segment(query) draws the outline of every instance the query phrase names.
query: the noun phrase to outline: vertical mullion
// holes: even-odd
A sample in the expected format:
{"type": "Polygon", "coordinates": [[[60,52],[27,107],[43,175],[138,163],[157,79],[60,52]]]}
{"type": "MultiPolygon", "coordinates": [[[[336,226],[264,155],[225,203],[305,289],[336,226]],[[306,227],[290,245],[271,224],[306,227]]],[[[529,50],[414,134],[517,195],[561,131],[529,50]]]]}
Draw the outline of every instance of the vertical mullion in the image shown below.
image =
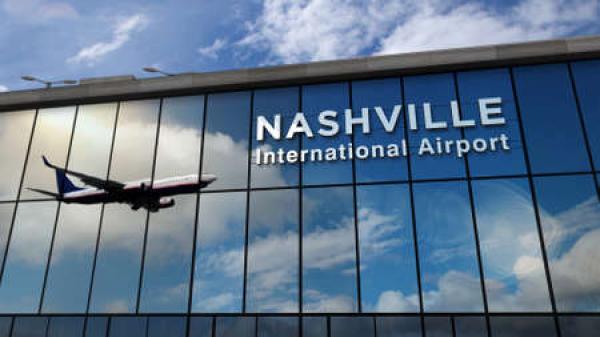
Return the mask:
{"type": "MultiPolygon", "coordinates": [[[[356,163],[353,156],[351,163],[352,163],[352,184],[353,204],[354,226],[355,256],[356,278],[356,289],[358,308],[357,312],[361,313],[362,311],[361,280],[360,273],[360,247],[359,228],[357,206],[357,199],[356,176],[356,163]]],[[[348,89],[348,100],[349,108],[352,109],[353,108],[352,85],[352,81],[347,81],[348,89]]],[[[354,144],[355,140],[354,133],[352,129],[351,136],[351,143],[354,144]]]]}
{"type": "Polygon", "coordinates": [[[251,167],[252,157],[252,144],[251,140],[252,136],[253,119],[254,109],[254,101],[255,91],[252,89],[250,98],[249,125],[247,159],[247,174],[246,197],[245,224],[244,253],[243,289],[242,304],[242,313],[246,312],[247,285],[248,271],[248,255],[249,233],[250,198],[251,167]]]}

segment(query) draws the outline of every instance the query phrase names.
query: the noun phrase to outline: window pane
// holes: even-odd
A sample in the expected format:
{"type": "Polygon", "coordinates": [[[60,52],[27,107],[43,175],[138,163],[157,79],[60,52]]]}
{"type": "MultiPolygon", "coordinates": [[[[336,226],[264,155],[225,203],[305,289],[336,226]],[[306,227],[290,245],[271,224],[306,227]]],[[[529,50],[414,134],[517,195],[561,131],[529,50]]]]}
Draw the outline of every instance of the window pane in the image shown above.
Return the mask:
{"type": "Polygon", "coordinates": [[[584,337],[593,336],[597,334],[600,329],[600,317],[560,317],[559,320],[560,324],[561,336],[564,337],[584,337]]]}
{"type": "Polygon", "coordinates": [[[379,317],[376,319],[377,329],[377,337],[422,337],[420,317],[379,317]]]}
{"type": "Polygon", "coordinates": [[[47,337],[79,337],[83,335],[84,317],[51,317],[49,323],[47,337]]]}
{"type": "Polygon", "coordinates": [[[256,150],[260,148],[261,151],[276,151],[281,148],[285,151],[293,150],[297,151],[300,150],[300,136],[293,139],[286,139],[287,128],[291,123],[299,109],[299,87],[290,87],[288,88],[281,88],[261,90],[255,91],[253,105],[253,131],[251,136],[253,153],[252,154],[253,162],[251,168],[251,183],[252,187],[262,187],[289,186],[298,185],[299,179],[299,164],[288,163],[284,164],[266,165],[256,165],[256,150]],[[275,114],[281,115],[281,140],[274,140],[265,130],[265,141],[257,141],[257,120],[258,116],[264,116],[269,122],[273,123],[275,114]]]}
{"type": "Polygon", "coordinates": [[[108,317],[94,316],[88,316],[87,319],[85,337],[106,337],[107,333],[108,323],[108,317]]]}
{"type": "Polygon", "coordinates": [[[419,249],[424,308],[428,312],[478,312],[483,311],[483,302],[469,197],[466,184],[456,182],[415,184],[414,189],[416,220],[419,249]]]}
{"type": "Polygon", "coordinates": [[[361,292],[363,304],[362,308],[364,312],[419,312],[419,305],[416,266],[408,185],[357,186],[357,203],[361,268],[361,292]]]}
{"type": "Polygon", "coordinates": [[[12,333],[12,337],[45,337],[48,321],[48,317],[15,317],[13,329],[12,333]]]}
{"type": "Polygon", "coordinates": [[[303,330],[302,333],[303,337],[327,337],[328,333],[327,322],[326,317],[313,317],[304,316],[302,319],[302,325],[303,330]]]}
{"type": "Polygon", "coordinates": [[[489,310],[493,312],[522,311],[547,311],[551,309],[550,304],[535,216],[527,180],[523,179],[513,179],[509,180],[500,180],[478,181],[473,182],[474,201],[480,237],[481,250],[489,310]]]}
{"type": "Polygon", "coordinates": [[[572,70],[583,119],[584,119],[588,140],[590,145],[596,171],[600,170],[600,95],[598,95],[598,83],[600,83],[600,61],[594,60],[592,61],[572,62],[572,70]]]}
{"type": "Polygon", "coordinates": [[[374,328],[373,323],[374,321],[372,317],[331,317],[331,337],[374,337],[374,328]]]}
{"type": "Polygon", "coordinates": [[[29,202],[19,204],[17,210],[13,231],[0,290],[0,312],[9,313],[37,313],[40,302],[40,298],[52,234],[56,217],[57,202],[29,202]]]}
{"type": "Polygon", "coordinates": [[[192,311],[197,312],[240,312],[242,308],[245,228],[246,192],[230,192],[232,193],[208,194],[201,194],[199,202],[196,259],[192,311]]]}
{"type": "Polygon", "coordinates": [[[112,317],[110,324],[110,332],[109,337],[145,337],[146,333],[147,317],[112,317]]]}
{"type": "Polygon", "coordinates": [[[493,337],[526,337],[535,336],[554,337],[556,334],[553,318],[549,317],[490,317],[491,333],[493,337]]]}
{"type": "Polygon", "coordinates": [[[451,321],[449,317],[424,317],[425,331],[425,335],[428,337],[452,337],[452,332],[451,321]]]}
{"type": "Polygon", "coordinates": [[[271,191],[252,192],[250,202],[248,261],[247,312],[298,312],[298,287],[299,241],[298,235],[299,209],[299,192],[295,190],[275,190],[271,191]]]}
{"type": "Polygon", "coordinates": [[[352,187],[337,187],[335,188],[326,188],[304,189],[303,194],[303,278],[303,312],[353,312],[357,310],[356,289],[356,270],[355,235],[352,187]]]}
{"type": "Polygon", "coordinates": [[[458,177],[465,177],[464,160],[452,154],[432,155],[426,152],[419,156],[418,154],[422,139],[426,138],[433,143],[438,136],[443,140],[452,140],[461,138],[460,128],[455,128],[450,125],[446,128],[432,129],[426,129],[424,115],[424,103],[430,103],[432,122],[451,120],[450,102],[456,99],[453,76],[447,72],[446,74],[437,74],[406,77],[404,82],[405,86],[405,97],[406,104],[414,104],[416,109],[417,123],[418,130],[409,130],[409,140],[412,168],[412,175],[414,179],[424,179],[458,177]]]}
{"type": "MultiPolygon", "coordinates": [[[[341,160],[325,161],[325,153],[327,148],[337,148],[342,144],[346,146],[351,142],[351,137],[344,134],[343,122],[340,122],[340,131],[334,137],[323,137],[318,134],[319,124],[318,119],[321,112],[325,110],[332,110],[337,112],[337,121],[342,121],[343,117],[344,109],[349,108],[349,104],[348,83],[335,83],[331,84],[324,84],[304,86],[302,100],[302,110],[314,134],[314,138],[303,137],[303,148],[309,150],[308,156],[303,166],[303,183],[307,185],[325,184],[348,183],[352,182],[352,164],[351,160],[341,160]],[[322,161],[311,161],[311,149],[320,149],[322,153],[322,161]]],[[[315,159],[318,159],[316,152],[315,159]]]]}
{"type": "Polygon", "coordinates": [[[10,332],[12,324],[12,317],[0,317],[0,336],[3,337],[10,337],[10,332]]]}
{"type": "Polygon", "coordinates": [[[148,324],[148,330],[147,337],[185,337],[186,323],[186,317],[150,317],[148,324]]]}
{"type": "Polygon", "coordinates": [[[259,317],[257,322],[258,326],[258,337],[278,337],[282,336],[291,337],[297,337],[299,332],[299,317],[259,317]]]}
{"type": "Polygon", "coordinates": [[[600,207],[594,181],[591,176],[564,176],[560,177],[545,177],[535,178],[535,185],[551,275],[558,311],[600,311],[600,285],[597,281],[600,277],[600,269],[589,267],[595,264],[600,255],[600,249],[597,244],[600,239],[600,207]]]}
{"type": "Polygon", "coordinates": [[[386,151],[389,144],[396,144],[400,150],[397,157],[371,158],[364,160],[356,160],[355,164],[357,181],[362,182],[394,180],[408,180],[406,156],[402,156],[402,141],[404,137],[404,106],[398,116],[397,124],[392,132],[386,132],[376,114],[375,107],[381,107],[389,121],[396,105],[402,105],[400,78],[364,81],[356,81],[352,83],[352,100],[354,117],[359,117],[363,108],[369,108],[370,134],[363,134],[359,126],[355,127],[354,142],[354,147],[363,146],[382,145],[386,151]]]}
{"type": "Polygon", "coordinates": [[[508,69],[495,69],[491,70],[461,72],[457,74],[460,97],[461,109],[463,119],[469,119],[480,121],[479,99],[500,97],[502,101],[501,108],[502,114],[493,118],[504,117],[505,124],[490,126],[484,126],[477,121],[475,127],[465,129],[465,137],[471,141],[477,138],[488,140],[494,137],[500,138],[503,133],[508,137],[507,144],[511,150],[503,150],[502,145],[498,145],[498,150],[494,151],[490,148],[485,152],[471,152],[468,158],[471,176],[513,175],[526,173],[523,150],[520,134],[519,121],[517,115],[510,77],[508,69]]]}
{"type": "Polygon", "coordinates": [[[216,330],[215,337],[255,337],[255,330],[256,318],[252,317],[218,317],[216,323],[216,330]]]}
{"type": "Polygon", "coordinates": [[[456,334],[455,337],[487,337],[487,332],[486,321],[485,317],[454,317],[454,321],[456,334]]]}
{"type": "Polygon", "coordinates": [[[1,265],[4,261],[4,256],[7,246],[8,237],[10,229],[12,222],[15,204],[13,203],[6,203],[4,204],[0,204],[0,268],[1,270],[1,265]]]}
{"type": "Polygon", "coordinates": [[[564,172],[589,170],[589,165],[570,81],[566,64],[550,64],[515,68],[514,72],[517,92],[532,170],[535,173],[564,172]]]}
{"type": "Polygon", "coordinates": [[[213,337],[212,330],[213,318],[209,317],[190,317],[189,330],[188,337],[213,337]]]}
{"type": "Polygon", "coordinates": [[[175,206],[150,215],[142,289],[140,307],[140,312],[187,312],[194,228],[196,215],[197,195],[192,195],[178,196],[175,206]]]}
{"type": "Polygon", "coordinates": [[[27,150],[33,126],[35,111],[31,110],[26,111],[8,112],[0,113],[0,142],[3,146],[0,149],[0,161],[3,165],[0,169],[0,200],[15,200],[17,195],[25,159],[27,155],[27,150]]]}
{"type": "Polygon", "coordinates": [[[206,128],[204,137],[203,174],[212,174],[217,176],[217,180],[207,187],[207,189],[226,189],[243,188],[247,187],[249,130],[250,116],[250,92],[232,92],[230,93],[215,94],[207,96],[206,128]]]}

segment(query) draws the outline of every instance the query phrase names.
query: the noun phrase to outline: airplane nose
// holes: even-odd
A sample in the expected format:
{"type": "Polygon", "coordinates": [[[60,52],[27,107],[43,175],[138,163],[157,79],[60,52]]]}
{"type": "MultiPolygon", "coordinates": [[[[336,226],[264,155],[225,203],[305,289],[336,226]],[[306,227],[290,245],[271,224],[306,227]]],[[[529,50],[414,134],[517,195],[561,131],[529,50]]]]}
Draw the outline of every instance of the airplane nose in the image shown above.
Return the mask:
{"type": "Polygon", "coordinates": [[[202,180],[209,182],[211,182],[211,183],[217,180],[217,179],[216,175],[209,174],[206,174],[202,175],[202,180]]]}

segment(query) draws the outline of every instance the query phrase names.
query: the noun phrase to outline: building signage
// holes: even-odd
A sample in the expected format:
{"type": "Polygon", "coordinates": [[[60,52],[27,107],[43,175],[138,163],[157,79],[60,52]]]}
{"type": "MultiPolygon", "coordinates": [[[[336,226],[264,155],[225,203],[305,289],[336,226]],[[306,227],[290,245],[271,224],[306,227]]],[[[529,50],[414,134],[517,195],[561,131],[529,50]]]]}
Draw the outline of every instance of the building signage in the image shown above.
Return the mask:
{"type": "MultiPolygon", "coordinates": [[[[317,127],[309,123],[304,113],[299,112],[284,126],[281,114],[266,117],[258,116],[256,120],[256,139],[260,144],[270,139],[275,141],[288,140],[300,136],[310,139],[318,137],[335,137],[341,134],[350,135],[357,132],[367,135],[375,128],[383,130],[387,133],[394,133],[403,118],[402,113],[406,113],[407,127],[410,133],[422,130],[442,130],[451,128],[464,129],[479,127],[497,127],[507,124],[502,112],[502,97],[486,97],[477,99],[479,113],[476,118],[469,119],[462,117],[457,101],[449,102],[450,112],[448,116],[438,112],[426,101],[418,113],[416,104],[407,104],[405,109],[402,105],[396,105],[388,111],[380,106],[364,107],[357,113],[351,109],[345,109],[343,113],[333,110],[324,110],[317,114],[317,127]]],[[[360,160],[404,157],[409,155],[409,147],[406,138],[400,138],[398,142],[383,144],[361,145],[357,146],[344,142],[331,147],[298,149],[273,148],[271,142],[256,149],[253,158],[256,165],[292,164],[300,162],[315,162],[359,159],[360,160]]],[[[455,156],[460,158],[473,151],[477,153],[510,151],[509,138],[504,132],[488,137],[448,139],[437,136],[426,136],[416,140],[411,139],[415,144],[410,144],[414,152],[410,151],[410,156],[455,156]]]]}

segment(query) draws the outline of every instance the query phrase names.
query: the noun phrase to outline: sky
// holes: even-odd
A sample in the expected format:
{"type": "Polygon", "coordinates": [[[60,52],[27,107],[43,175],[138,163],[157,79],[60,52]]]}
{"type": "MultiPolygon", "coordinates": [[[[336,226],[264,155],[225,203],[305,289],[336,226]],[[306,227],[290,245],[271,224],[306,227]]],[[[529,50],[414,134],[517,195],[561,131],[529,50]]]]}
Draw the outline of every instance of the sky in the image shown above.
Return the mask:
{"type": "Polygon", "coordinates": [[[77,79],[92,77],[131,74],[139,78],[153,76],[140,70],[145,66],[155,66],[169,72],[204,72],[417,51],[600,34],[600,0],[407,0],[399,1],[377,0],[244,0],[197,1],[175,0],[115,0],[93,1],[41,0],[0,0],[0,91],[37,88],[40,84],[22,81],[21,75],[31,75],[50,80],[77,79]]]}

